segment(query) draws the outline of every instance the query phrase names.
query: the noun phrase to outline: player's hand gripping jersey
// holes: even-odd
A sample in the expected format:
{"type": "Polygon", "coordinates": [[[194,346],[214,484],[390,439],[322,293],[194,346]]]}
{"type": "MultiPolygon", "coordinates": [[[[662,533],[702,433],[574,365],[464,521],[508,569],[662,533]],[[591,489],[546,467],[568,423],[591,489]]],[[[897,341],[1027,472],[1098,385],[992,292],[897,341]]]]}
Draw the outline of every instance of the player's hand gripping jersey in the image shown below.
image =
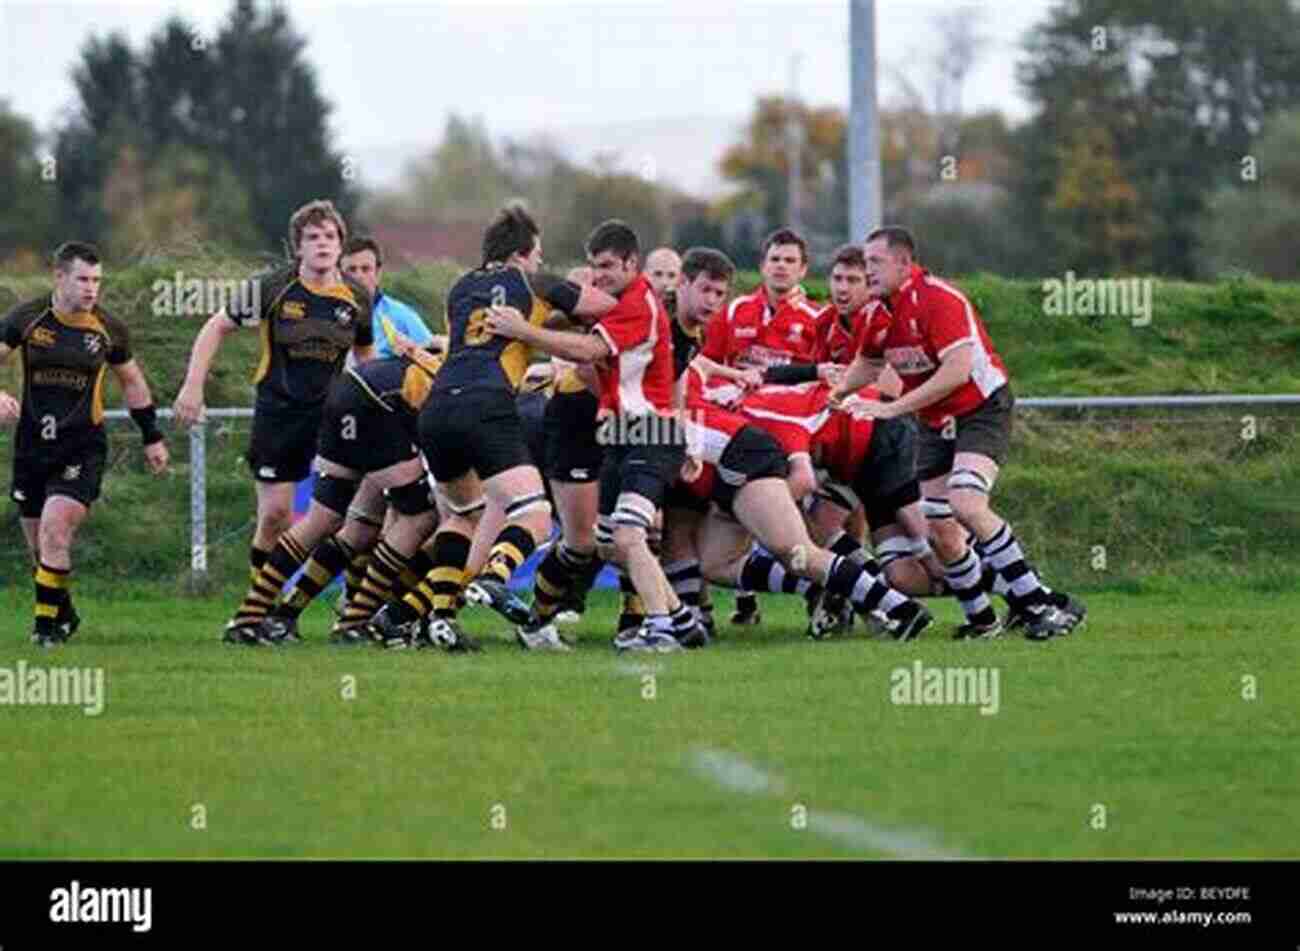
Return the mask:
{"type": "Polygon", "coordinates": [[[934,429],[941,429],[948,418],[967,415],[1008,382],[1008,373],[973,305],[960,291],[915,265],[909,277],[889,300],[887,308],[878,309],[863,335],[861,352],[868,357],[885,359],[901,377],[904,395],[919,387],[934,375],[943,359],[957,346],[973,347],[971,378],[941,400],[917,412],[923,423],[934,429]]]}
{"type": "Polygon", "coordinates": [[[493,334],[487,329],[486,320],[489,307],[512,306],[535,325],[543,325],[553,308],[570,314],[576,308],[581,292],[579,285],[544,273],[529,276],[513,265],[491,264],[462,276],[448,293],[447,315],[449,330],[448,354],[435,386],[436,391],[493,389],[513,393],[518,390],[529,364],[530,348],[522,342],[493,334]]]}

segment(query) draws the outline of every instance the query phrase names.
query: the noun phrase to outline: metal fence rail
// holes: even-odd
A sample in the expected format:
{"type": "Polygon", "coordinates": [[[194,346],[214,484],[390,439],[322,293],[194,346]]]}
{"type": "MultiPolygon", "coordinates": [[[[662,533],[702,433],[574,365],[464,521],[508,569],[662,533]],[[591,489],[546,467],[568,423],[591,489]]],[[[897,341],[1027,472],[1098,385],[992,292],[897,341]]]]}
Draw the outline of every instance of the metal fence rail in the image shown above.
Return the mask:
{"type": "MultiPolygon", "coordinates": [[[[1213,394],[1207,395],[1165,396],[1071,397],[1033,397],[1017,398],[1017,407],[1035,409],[1112,409],[1166,407],[1204,407],[1250,405],[1300,405],[1300,394],[1262,394],[1258,395],[1213,394]]],[[[190,456],[191,572],[196,579],[206,578],[208,567],[206,492],[206,425],[196,425],[189,430],[190,456]]],[[[229,419],[252,419],[252,408],[234,407],[205,409],[206,420],[229,419]]],[[[129,419],[128,411],[119,409],[109,411],[104,415],[115,420],[129,419]]],[[[174,415],[170,408],[158,410],[159,418],[170,418],[174,415]]]]}

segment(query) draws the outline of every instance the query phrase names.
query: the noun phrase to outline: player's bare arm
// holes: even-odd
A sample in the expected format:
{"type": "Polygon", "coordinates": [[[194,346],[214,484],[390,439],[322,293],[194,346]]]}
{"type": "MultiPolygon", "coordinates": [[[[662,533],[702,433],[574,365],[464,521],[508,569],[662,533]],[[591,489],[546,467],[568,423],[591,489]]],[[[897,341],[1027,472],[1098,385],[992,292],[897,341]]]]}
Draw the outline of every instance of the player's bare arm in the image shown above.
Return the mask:
{"type": "Polygon", "coordinates": [[[755,368],[737,368],[729,367],[699,353],[692,361],[692,366],[707,379],[714,376],[725,378],[748,388],[760,386],[763,382],[763,376],[762,371],[755,368]]]}
{"type": "Polygon", "coordinates": [[[578,363],[594,363],[610,355],[611,351],[602,337],[592,334],[581,334],[550,330],[529,323],[517,309],[509,306],[490,308],[486,320],[486,326],[492,333],[522,342],[545,353],[578,363]]]}
{"type": "Polygon", "coordinates": [[[153,475],[160,474],[166,469],[169,459],[167,447],[157,426],[151,391],[145,378],[136,361],[132,359],[120,365],[111,365],[123,392],[124,399],[132,417],[142,431],[146,461],[153,475]]]}
{"type": "Polygon", "coordinates": [[[831,402],[838,405],[846,398],[864,387],[875,383],[880,375],[884,364],[882,360],[868,357],[860,352],[844,372],[839,382],[833,389],[830,395],[831,402]]]}
{"type": "Polygon", "coordinates": [[[204,405],[204,389],[211,365],[224,339],[242,326],[227,315],[224,310],[220,310],[209,319],[200,330],[193,345],[185,379],[173,406],[176,419],[187,428],[202,419],[204,405]]]}
{"type": "Polygon", "coordinates": [[[904,396],[891,402],[863,401],[857,406],[856,413],[878,419],[888,419],[911,413],[937,403],[970,379],[973,365],[974,351],[973,343],[965,342],[954,347],[944,358],[935,374],[921,386],[904,396]]]}
{"type": "MultiPolygon", "coordinates": [[[[21,406],[18,399],[0,389],[0,425],[6,425],[18,420],[21,410],[21,406]]],[[[12,351],[7,345],[0,344],[0,364],[4,363],[12,351]]]]}

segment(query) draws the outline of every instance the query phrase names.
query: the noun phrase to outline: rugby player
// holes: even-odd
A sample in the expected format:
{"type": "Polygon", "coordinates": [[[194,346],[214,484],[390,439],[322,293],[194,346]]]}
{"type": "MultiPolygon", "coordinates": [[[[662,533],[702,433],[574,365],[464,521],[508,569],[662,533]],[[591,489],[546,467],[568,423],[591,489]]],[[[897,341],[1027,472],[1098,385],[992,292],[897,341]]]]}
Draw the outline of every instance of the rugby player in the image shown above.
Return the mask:
{"type": "MultiPolygon", "coordinates": [[[[437,485],[443,519],[432,541],[432,568],[415,590],[377,612],[370,625],[371,635],[381,640],[416,639],[428,617],[427,637],[437,642],[456,643],[465,639],[456,621],[458,595],[463,587],[468,600],[490,606],[520,627],[533,618],[531,608],[507,589],[509,578],[551,532],[551,508],[539,473],[530,456],[515,398],[528,366],[529,341],[499,334],[492,315],[509,308],[525,327],[539,327],[550,318],[552,309],[577,317],[596,317],[614,308],[615,299],[599,290],[541,272],[542,250],[540,227],[522,206],[512,204],[499,213],[484,233],[482,266],[458,279],[448,294],[449,352],[419,416],[419,441],[437,485]],[[476,528],[489,501],[503,516],[502,528],[495,534],[481,570],[465,585],[476,528]]],[[[569,649],[557,636],[545,643],[527,646],[559,651],[569,649]]]]}
{"type": "MultiPolygon", "coordinates": [[[[364,479],[374,493],[384,493],[394,516],[373,550],[357,592],[331,636],[335,644],[366,642],[364,624],[389,598],[419,548],[433,531],[436,515],[425,470],[415,446],[418,416],[442,360],[413,345],[398,355],[348,367],[333,383],[325,405],[313,497],[307,514],[284,533],[268,562],[287,578],[305,564],[305,570],[262,621],[257,636],[267,642],[298,641],[297,622],[304,608],[354,559],[355,551],[338,533],[364,479]],[[311,552],[308,560],[295,557],[298,551],[311,552]]],[[[255,588],[249,596],[277,601],[278,587],[255,588]]],[[[389,646],[408,646],[404,639],[389,646]]]]}
{"type": "Polygon", "coordinates": [[[992,510],[988,499],[1009,448],[1014,400],[1007,371],[972,303],[956,288],[916,264],[916,243],[907,229],[886,226],[869,233],[864,245],[869,292],[884,305],[867,329],[859,353],[834,392],[839,401],[873,380],[882,359],[896,370],[904,383],[904,395],[894,402],[862,401],[857,412],[881,420],[916,412],[921,421],[917,469],[934,549],[944,563],[946,583],[960,603],[967,620],[955,633],[958,638],[996,638],[1005,627],[1022,627],[1029,639],[1042,640],[1069,633],[1084,618],[1085,606],[1069,596],[1046,588],[1033,571],[1009,524],[992,510]],[[981,563],[994,569],[997,587],[1011,606],[1006,623],[998,617],[981,583],[981,563]]]}
{"type": "MultiPolygon", "coordinates": [[[[250,578],[254,589],[277,591],[289,578],[268,560],[290,522],[295,485],[308,476],[315,455],[322,414],[331,382],[342,371],[349,349],[358,363],[369,360],[374,354],[370,296],[366,289],[339,271],[340,254],[347,237],[346,223],[330,201],[317,199],[299,208],[289,220],[289,238],[295,261],[255,280],[253,303],[247,310],[232,303],[210,317],[194,341],[185,380],[173,407],[178,420],[189,427],[203,418],[205,381],[223,339],[243,327],[258,326],[262,352],[253,378],[257,391],[250,445],[246,458],[256,483],[257,523],[250,551],[250,578]]],[[[227,626],[222,639],[228,643],[260,644],[259,625],[275,599],[247,598],[227,626]]],[[[291,552],[300,563],[308,554],[290,540],[291,552]]]]}
{"type": "Polygon", "coordinates": [[[68,641],[81,623],[71,597],[71,548],[77,532],[100,493],[107,452],[103,402],[105,371],[112,368],[133,420],[141,430],[148,467],[157,476],[167,468],[168,453],[145,376],[132,356],[128,328],[98,305],[103,276],[100,259],[93,245],[68,241],[53,253],[53,292],[17,305],[0,319],[0,361],[20,350],[22,362],[21,400],[0,390],[0,425],[17,421],[11,497],[18,506],[21,526],[32,559],[35,593],[33,643],[50,648],[68,641]]]}
{"type": "Polygon", "coordinates": [[[763,428],[724,408],[692,404],[701,411],[691,416],[706,464],[700,477],[688,483],[690,491],[714,504],[699,535],[701,564],[706,578],[717,583],[749,590],[801,594],[814,602],[825,590],[844,598],[863,616],[878,610],[885,616],[888,631],[898,640],[914,640],[932,619],[925,607],[891,588],[874,563],[836,554],[812,542],[790,484],[790,448],[806,452],[811,434],[823,428],[833,414],[826,407],[828,389],[824,384],[810,383],[792,387],[768,387],[779,397],[793,397],[800,407],[787,404],[781,420],[792,445],[783,443],[763,428]]]}
{"type": "MultiPolygon", "coordinates": [[[[759,371],[796,362],[808,363],[815,359],[820,334],[821,310],[808,302],[801,283],[808,270],[807,242],[797,231],[782,227],[766,237],[760,249],[760,271],[763,284],[752,293],[738,297],[722,312],[710,322],[702,354],[716,363],[731,367],[755,369],[759,371]]],[[[759,624],[761,620],[757,599],[742,590],[737,596],[732,624],[759,624]]],[[[815,477],[811,471],[797,466],[794,477],[811,485],[815,477]]]]}
{"type": "Polygon", "coordinates": [[[618,305],[596,323],[591,334],[578,334],[546,329],[526,321],[516,308],[494,308],[487,321],[492,332],[577,363],[596,364],[600,386],[599,440],[605,448],[599,482],[599,517],[595,534],[599,555],[624,567],[647,610],[642,627],[616,637],[615,646],[621,651],[669,652],[682,649],[681,641],[699,626],[695,614],[676,597],[647,541],[667,489],[686,463],[685,433],[674,405],[673,361],[670,320],[661,302],[640,270],[640,248],[635,232],[621,221],[610,220],[597,227],[587,241],[588,258],[596,287],[618,297],[618,305]]]}
{"type": "Polygon", "coordinates": [[[664,304],[671,316],[675,316],[677,307],[676,294],[682,271],[682,259],[672,247],[659,247],[646,255],[644,273],[651,286],[664,304]]]}

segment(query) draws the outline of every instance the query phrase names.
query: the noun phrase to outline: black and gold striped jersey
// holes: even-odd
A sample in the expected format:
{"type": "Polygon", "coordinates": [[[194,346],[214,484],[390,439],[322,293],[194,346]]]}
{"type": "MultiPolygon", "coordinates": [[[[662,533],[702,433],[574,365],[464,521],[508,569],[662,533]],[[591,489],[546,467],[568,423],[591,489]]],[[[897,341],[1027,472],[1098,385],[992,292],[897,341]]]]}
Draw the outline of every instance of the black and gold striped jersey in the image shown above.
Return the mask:
{"type": "Polygon", "coordinates": [[[399,356],[368,361],[348,368],[345,372],[365,395],[382,408],[401,415],[414,434],[416,420],[443,362],[443,357],[418,351],[410,357],[399,356]]]}
{"type": "Polygon", "coordinates": [[[239,324],[258,321],[262,351],[252,379],[257,388],[257,410],[275,412],[322,405],[331,382],[344,367],[347,353],[354,346],[374,343],[370,295],[360,284],[345,276],[338,284],[312,285],[300,278],[296,264],[253,278],[256,290],[253,306],[246,311],[228,307],[227,315],[239,324]]]}
{"type": "Polygon", "coordinates": [[[22,370],[22,412],[16,437],[16,450],[21,452],[88,435],[102,434],[104,381],[108,365],[122,365],[132,360],[127,327],[97,306],[88,312],[56,313],[50,294],[18,305],[0,319],[0,342],[20,353],[22,370]]]}
{"type": "Polygon", "coordinates": [[[513,392],[518,390],[528,366],[531,350],[522,342],[495,335],[487,330],[486,321],[489,308],[495,306],[513,306],[535,325],[543,325],[553,309],[571,314],[582,291],[576,284],[545,273],[528,276],[517,266],[492,264],[463,275],[449,290],[447,308],[449,343],[447,358],[435,384],[437,390],[500,389],[513,392]]]}

